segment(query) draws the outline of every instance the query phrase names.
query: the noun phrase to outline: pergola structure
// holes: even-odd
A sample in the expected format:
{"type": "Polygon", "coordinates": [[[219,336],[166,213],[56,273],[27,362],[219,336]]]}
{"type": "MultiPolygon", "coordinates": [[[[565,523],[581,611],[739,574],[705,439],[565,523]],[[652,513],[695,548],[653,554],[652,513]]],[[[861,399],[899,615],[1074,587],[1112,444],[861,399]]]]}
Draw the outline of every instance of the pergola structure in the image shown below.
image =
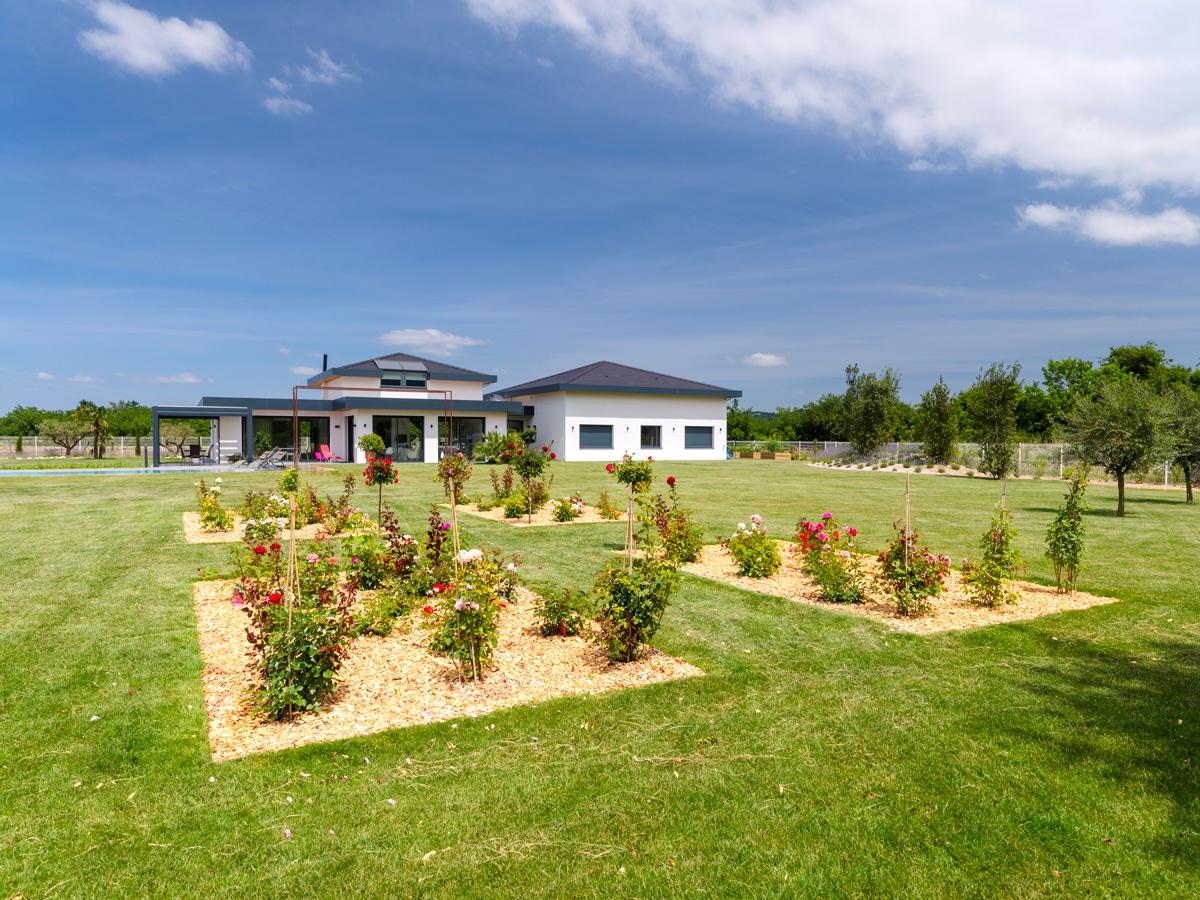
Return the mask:
{"type": "Polygon", "coordinates": [[[152,463],[155,468],[161,465],[160,419],[203,419],[210,420],[228,417],[242,418],[242,428],[244,439],[244,446],[249,447],[253,446],[252,423],[252,410],[248,407],[218,406],[154,406],[152,410],[152,438],[153,452],[152,463]]]}

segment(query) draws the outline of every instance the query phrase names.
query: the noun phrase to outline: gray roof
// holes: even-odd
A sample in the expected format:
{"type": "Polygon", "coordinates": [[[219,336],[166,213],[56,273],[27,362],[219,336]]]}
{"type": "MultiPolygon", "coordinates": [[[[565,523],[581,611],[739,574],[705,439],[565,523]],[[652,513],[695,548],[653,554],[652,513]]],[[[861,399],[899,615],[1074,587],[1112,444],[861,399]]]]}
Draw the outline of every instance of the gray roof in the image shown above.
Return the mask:
{"type": "Polygon", "coordinates": [[[391,372],[427,372],[430,378],[436,379],[480,382],[488,385],[497,381],[496,376],[478,372],[438,361],[420,357],[405,353],[394,353],[332,368],[309,379],[307,384],[315,384],[339,375],[380,375],[391,372]]]}
{"type": "Polygon", "coordinates": [[[743,396],[741,391],[725,388],[606,361],[595,363],[497,391],[488,396],[509,397],[558,391],[687,395],[730,398],[743,396]]]}

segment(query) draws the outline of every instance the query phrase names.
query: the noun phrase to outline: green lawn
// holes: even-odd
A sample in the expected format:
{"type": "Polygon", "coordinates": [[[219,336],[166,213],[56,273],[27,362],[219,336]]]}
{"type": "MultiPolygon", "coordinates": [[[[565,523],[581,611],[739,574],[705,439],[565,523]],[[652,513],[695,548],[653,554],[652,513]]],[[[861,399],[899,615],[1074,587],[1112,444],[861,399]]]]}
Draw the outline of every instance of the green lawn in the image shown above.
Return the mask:
{"type": "MultiPolygon", "coordinates": [[[[809,897],[1188,897],[1200,882],[1200,508],[1186,508],[1179,493],[1131,488],[1126,520],[1115,519],[1115,489],[1093,486],[1086,590],[1118,596],[1122,603],[1015,624],[929,637],[902,634],[869,620],[687,578],[654,644],[705,669],[707,677],[526,708],[213,765],[207,755],[199,657],[189,584],[199,569],[222,566],[227,547],[184,544],[179,514],[194,503],[190,476],[0,478],[0,900],[12,897],[809,897]]],[[[874,547],[903,511],[903,475],[819,470],[798,463],[661,464],[713,536],[758,512],[778,534],[828,508],[874,547]]],[[[528,579],[582,587],[623,537],[622,523],[532,530],[468,518],[474,539],[522,554],[528,579]]],[[[962,560],[987,524],[1000,487],[984,479],[913,477],[913,519],[932,549],[962,560]]],[[[1008,495],[1034,579],[1050,578],[1040,540],[1064,489],[1060,482],[1010,482],[1008,495]]],[[[440,491],[429,466],[405,468],[390,496],[415,533],[440,491]]],[[[611,485],[599,465],[557,464],[555,492],[581,489],[589,501],[611,485]]],[[[273,483],[275,474],[225,473],[226,497],[273,483]]],[[[319,491],[337,494],[343,471],[315,476],[319,491]]],[[[475,493],[487,486],[486,467],[475,468],[475,493]]]]}
{"type": "MultiPolygon", "coordinates": [[[[108,457],[97,460],[89,457],[80,457],[56,457],[10,458],[0,459],[0,470],[17,469],[28,469],[51,470],[102,468],[142,468],[144,463],[143,457],[108,457]]],[[[175,456],[174,461],[164,457],[163,462],[181,462],[180,458],[175,456]]]]}

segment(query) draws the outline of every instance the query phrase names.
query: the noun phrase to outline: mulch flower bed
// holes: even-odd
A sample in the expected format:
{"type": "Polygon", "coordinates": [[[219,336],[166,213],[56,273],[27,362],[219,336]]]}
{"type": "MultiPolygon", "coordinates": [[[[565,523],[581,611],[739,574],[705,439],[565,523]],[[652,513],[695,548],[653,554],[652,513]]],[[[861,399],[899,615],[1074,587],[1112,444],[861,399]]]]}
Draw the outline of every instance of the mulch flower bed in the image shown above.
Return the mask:
{"type": "Polygon", "coordinates": [[[624,513],[619,519],[604,519],[594,507],[585,505],[584,510],[578,517],[565,522],[555,521],[550,504],[533,513],[531,523],[525,515],[518,518],[505,518],[503,505],[482,512],[473,504],[459,506],[457,511],[470,515],[502,522],[518,527],[529,527],[614,522],[623,522],[625,518],[624,513]]]}
{"type": "Polygon", "coordinates": [[[520,600],[502,612],[493,665],[482,682],[461,682],[452,663],[428,652],[429,633],[420,627],[423,617],[418,611],[386,637],[365,636],[355,640],[341,670],[339,687],[320,712],[301,715],[290,722],[265,722],[248,713],[245,691],[255,684],[252,653],[246,638],[247,615],[232,605],[232,581],[206,581],[193,586],[201,652],[204,663],[203,679],[212,758],[217,761],[397,728],[485,714],[500,709],[568,695],[598,693],[705,674],[696,667],[649,647],[632,663],[610,664],[602,649],[581,637],[541,637],[532,612],[533,594],[519,588],[520,600]]]}
{"type": "MultiPolygon", "coordinates": [[[[968,598],[958,570],[952,570],[947,577],[942,595],[931,600],[932,610],[912,616],[902,616],[893,605],[873,597],[869,587],[867,600],[860,604],[835,604],[820,600],[818,591],[811,579],[802,572],[799,553],[788,552],[792,545],[779,541],[783,564],[775,575],[765,578],[741,577],[727,550],[719,545],[705,545],[698,561],[683,567],[683,571],[749,590],[825,608],[836,609],[881,621],[899,630],[923,634],[1024,620],[1068,610],[1077,610],[1118,601],[1114,598],[1098,596],[1078,591],[1072,594],[1060,594],[1053,587],[1015,580],[1012,588],[1020,596],[1016,603],[994,608],[979,606],[968,598]]],[[[875,561],[872,556],[863,560],[867,573],[874,571],[875,561]]]]}
{"type": "MultiPolygon", "coordinates": [[[[200,513],[195,511],[186,511],[182,513],[185,539],[188,543],[235,543],[242,539],[244,521],[242,517],[235,513],[233,530],[225,532],[210,532],[202,530],[200,522],[200,513]]],[[[297,537],[303,540],[315,538],[325,530],[320,522],[295,529],[297,537]]],[[[282,540],[290,539],[288,530],[285,525],[282,530],[282,540]]]]}

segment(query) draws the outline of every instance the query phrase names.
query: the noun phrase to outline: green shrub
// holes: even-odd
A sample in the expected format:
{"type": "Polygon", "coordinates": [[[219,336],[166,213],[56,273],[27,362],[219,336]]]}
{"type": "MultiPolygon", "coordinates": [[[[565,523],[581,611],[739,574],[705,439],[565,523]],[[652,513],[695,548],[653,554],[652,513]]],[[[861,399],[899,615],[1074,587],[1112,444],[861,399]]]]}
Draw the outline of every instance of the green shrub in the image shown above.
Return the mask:
{"type": "Polygon", "coordinates": [[[600,627],[594,639],[603,646],[611,661],[631,661],[637,657],[643,644],[650,640],[658,628],[671,596],[678,588],[680,579],[677,570],[667,562],[653,558],[634,559],[632,575],[620,561],[612,560],[600,574],[592,588],[597,598],[596,616],[600,627]]]}
{"type": "Polygon", "coordinates": [[[349,557],[348,574],[356,580],[359,588],[365,590],[375,590],[386,584],[392,571],[387,552],[387,546],[382,538],[372,533],[366,533],[361,535],[348,538],[341,543],[341,552],[344,557],[349,557]]]}
{"type": "Polygon", "coordinates": [[[385,451],[386,446],[381,436],[374,433],[368,433],[359,438],[356,445],[365,453],[381,454],[385,451]]]}
{"type": "Polygon", "coordinates": [[[540,633],[544,636],[560,635],[565,636],[576,635],[584,628],[586,620],[592,615],[592,605],[588,593],[569,589],[556,590],[550,589],[539,593],[532,609],[538,620],[540,633]]]}
{"type": "Polygon", "coordinates": [[[1085,558],[1085,525],[1082,514],[1089,508],[1085,498],[1089,468],[1085,465],[1071,471],[1068,480],[1068,489],[1063,503],[1048,529],[1046,539],[1047,547],[1046,556],[1053,562],[1058,592],[1063,593],[1072,593],[1076,590],[1078,575],[1085,558]]]}
{"type": "Polygon", "coordinates": [[[623,512],[612,504],[612,502],[607,491],[601,493],[596,508],[599,515],[606,520],[617,520],[622,517],[623,512]]]}
{"type": "Polygon", "coordinates": [[[761,578],[768,577],[776,573],[782,564],[782,560],[775,542],[767,536],[768,529],[760,516],[753,514],[749,528],[743,523],[739,523],[736,532],[725,544],[738,568],[738,574],[746,577],[761,578]]]}
{"type": "Polygon", "coordinates": [[[648,546],[652,544],[657,545],[665,558],[675,566],[679,566],[696,561],[703,545],[704,528],[694,522],[692,510],[680,506],[674,475],[666,479],[669,491],[670,505],[660,494],[648,499],[638,498],[637,503],[641,509],[638,518],[644,529],[650,529],[654,534],[644,536],[642,543],[648,546]]]}
{"type": "Polygon", "coordinates": [[[511,466],[506,466],[501,476],[495,469],[489,472],[491,482],[493,489],[493,506],[498,505],[512,493],[514,481],[514,474],[511,466]]]}
{"type": "Polygon", "coordinates": [[[802,569],[816,584],[820,591],[821,599],[831,602],[860,603],[864,597],[864,579],[856,546],[857,530],[852,527],[842,528],[837,525],[832,512],[824,512],[819,522],[815,523],[805,520],[799,523],[794,538],[801,556],[802,569]]]}
{"type": "Polygon", "coordinates": [[[559,522],[570,522],[582,515],[584,511],[584,504],[582,498],[575,496],[568,496],[551,502],[551,510],[554,521],[559,522]]]}
{"type": "Polygon", "coordinates": [[[965,559],[962,571],[963,581],[971,598],[977,603],[994,608],[1006,603],[1014,603],[1018,598],[1011,586],[1011,579],[1024,566],[1015,546],[1017,532],[1013,526],[1011,512],[1000,506],[993,517],[988,530],[980,539],[982,554],[978,566],[965,559]]]}
{"type": "Polygon", "coordinates": [[[355,635],[369,634],[383,637],[389,635],[394,629],[397,620],[411,613],[415,605],[413,598],[395,587],[378,589],[363,600],[355,624],[355,635]]]}
{"type": "Polygon", "coordinates": [[[468,680],[481,680],[496,648],[502,585],[502,573],[493,561],[481,555],[474,558],[462,569],[457,583],[447,585],[433,614],[430,650],[448,657],[453,661],[462,678],[468,680]]]}
{"type": "Polygon", "coordinates": [[[896,522],[897,537],[878,555],[879,567],[875,580],[880,592],[896,605],[902,616],[928,610],[930,599],[941,595],[946,577],[950,569],[950,559],[945,556],[934,556],[926,547],[918,546],[918,535],[896,522]]]}
{"type": "Polygon", "coordinates": [[[277,519],[269,519],[255,520],[251,519],[244,522],[243,531],[243,539],[250,547],[261,545],[266,546],[280,541],[282,537],[282,531],[280,523],[277,519]]]}

